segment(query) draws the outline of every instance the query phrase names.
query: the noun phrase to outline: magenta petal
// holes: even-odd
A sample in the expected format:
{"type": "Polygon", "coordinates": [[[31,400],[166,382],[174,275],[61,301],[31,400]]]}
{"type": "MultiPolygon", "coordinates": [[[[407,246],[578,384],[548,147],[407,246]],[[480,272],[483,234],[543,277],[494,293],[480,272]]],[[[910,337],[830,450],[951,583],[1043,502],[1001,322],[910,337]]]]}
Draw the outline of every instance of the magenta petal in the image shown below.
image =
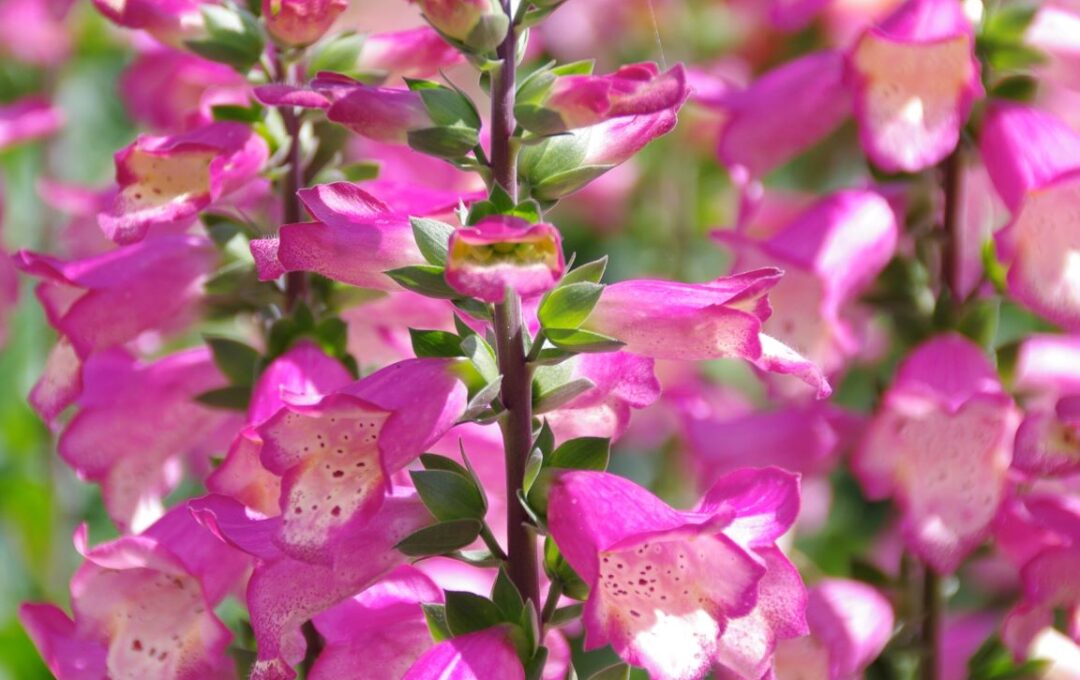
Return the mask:
{"type": "Polygon", "coordinates": [[[420,28],[369,35],[365,37],[357,66],[359,70],[368,70],[386,74],[387,80],[394,80],[400,77],[425,78],[437,74],[441,68],[452,66],[464,61],[464,56],[450,45],[432,28],[425,26],[420,28]]]}
{"type": "Polygon", "coordinates": [[[326,643],[309,675],[314,680],[330,680],[359,675],[370,679],[403,677],[415,661],[432,646],[432,639],[421,605],[425,603],[439,603],[443,601],[443,591],[423,573],[411,566],[402,566],[360,594],[314,617],[315,626],[326,643]]]}
{"type": "Polygon", "coordinates": [[[1080,470],[1080,442],[1078,438],[1077,425],[1073,423],[1063,422],[1051,412],[1032,409],[1027,414],[1017,430],[1013,460],[1013,467],[1033,475],[1042,476],[1067,476],[1080,470]]]}
{"type": "Polygon", "coordinates": [[[37,292],[51,324],[70,340],[77,353],[83,358],[95,351],[127,342],[145,330],[170,330],[186,323],[187,313],[201,294],[197,285],[208,273],[216,257],[212,244],[204,238],[181,236],[162,236],[83,260],[64,262],[45,256],[23,251],[17,255],[16,265],[23,271],[43,278],[37,292]]]}
{"type": "Polygon", "coordinates": [[[651,114],[666,110],[676,110],[688,96],[685,68],[679,64],[661,75],[655,63],[626,64],[613,73],[601,76],[589,75],[564,76],[557,79],[538,106],[558,115],[562,125],[542,125],[544,133],[554,133],[598,124],[610,118],[651,114]]]}
{"type": "Polygon", "coordinates": [[[1052,114],[1033,107],[996,101],[989,106],[980,137],[980,150],[988,172],[999,195],[1011,211],[1018,211],[1027,194],[1046,185],[1064,173],[1080,167],[1080,135],[1063,121],[1052,114]]]}
{"type": "Polygon", "coordinates": [[[40,97],[28,97],[4,106],[0,106],[0,150],[24,142],[47,136],[63,127],[64,119],[62,112],[40,97]]]}
{"type": "Polygon", "coordinates": [[[813,53],[791,61],[761,76],[744,91],[732,93],[723,99],[721,106],[729,115],[719,138],[718,153],[721,161],[731,169],[740,168],[754,177],[761,177],[807,149],[837,128],[851,112],[851,98],[844,77],[844,58],[837,52],[826,51],[813,53]],[[800,120],[800,125],[792,125],[791,120],[800,120]]]}
{"type": "Polygon", "coordinates": [[[142,137],[116,154],[116,177],[120,191],[111,210],[100,213],[99,221],[107,236],[117,243],[128,244],[142,240],[152,226],[182,224],[195,218],[199,212],[223,196],[242,187],[255,178],[268,156],[268,147],[261,137],[243,124],[224,122],[210,124],[188,133],[169,137],[142,137]]]}
{"type": "Polygon", "coordinates": [[[582,354],[568,361],[572,368],[572,379],[581,378],[590,380],[595,386],[556,410],[546,413],[545,417],[559,441],[582,436],[603,436],[618,439],[630,425],[631,411],[648,407],[660,397],[661,386],[654,372],[654,360],[624,352],[582,354]]]}
{"type": "Polygon", "coordinates": [[[325,96],[312,90],[283,84],[270,84],[254,88],[253,93],[256,99],[261,103],[268,106],[288,106],[304,108],[325,109],[329,107],[331,101],[325,96]]]}
{"type": "Polygon", "coordinates": [[[1080,220],[1080,169],[1076,169],[1028,194],[1007,231],[1012,257],[1007,279],[1010,294],[1029,308],[1071,331],[1080,330],[1080,276],[1075,263],[1080,256],[1080,230],[1075,229],[1080,220]]]}
{"type": "Polygon", "coordinates": [[[734,514],[734,519],[725,527],[724,532],[742,545],[756,548],[770,546],[791,528],[799,512],[800,497],[798,476],[780,468],[773,467],[760,469],[748,468],[731,473],[718,480],[702,501],[699,511],[712,514],[723,512],[734,514]]]}
{"type": "Polygon", "coordinates": [[[106,656],[108,652],[107,646],[96,640],[83,638],[77,633],[75,623],[59,608],[50,604],[22,604],[19,609],[19,619],[51,672],[60,680],[96,680],[107,676],[106,656]]]}
{"type": "Polygon", "coordinates": [[[450,237],[448,258],[445,277],[448,284],[463,295],[494,303],[501,303],[508,288],[525,298],[534,297],[552,288],[563,275],[565,268],[561,236],[554,226],[547,224],[530,225],[523,219],[500,216],[486,218],[474,226],[455,230],[450,237]]]}
{"type": "Polygon", "coordinates": [[[508,680],[524,680],[525,673],[513,644],[503,629],[493,628],[456,637],[438,644],[418,659],[404,676],[402,680],[492,680],[496,678],[508,680]]]}
{"type": "Polygon", "coordinates": [[[853,468],[867,494],[875,499],[894,495],[904,510],[904,533],[910,547],[940,573],[951,573],[982,540],[1002,501],[1018,414],[1010,398],[1002,392],[992,367],[976,345],[958,336],[943,336],[923,344],[904,362],[853,459],[853,468]]]}
{"type": "Polygon", "coordinates": [[[859,39],[849,57],[849,64],[855,80],[855,109],[862,146],[875,165],[887,171],[917,172],[940,161],[954,149],[975,98],[983,93],[980,77],[980,65],[973,52],[974,40],[972,29],[959,4],[950,0],[907,0],[879,27],[869,29],[859,39]]]}
{"type": "Polygon", "coordinates": [[[258,566],[249,582],[247,599],[258,646],[258,659],[253,669],[253,678],[291,678],[295,676],[289,665],[302,659],[306,645],[299,627],[313,616],[362,591],[383,575],[404,562],[405,557],[392,548],[405,536],[430,523],[431,517],[416,496],[389,497],[371,523],[347,536],[337,547],[331,564],[311,564],[284,557],[258,566]]]}
{"type": "Polygon", "coordinates": [[[100,483],[109,516],[121,527],[144,528],[147,519],[154,519],[162,512],[162,500],[178,482],[177,468],[186,463],[195,469],[208,467],[209,454],[219,451],[239,424],[234,414],[201,406],[194,399],[197,395],[226,384],[205,347],[174,354],[150,364],[140,365],[119,349],[91,356],[83,368],[84,390],[77,404],[82,408],[63,431],[57,446],[60,454],[83,479],[100,483]]]}
{"type": "Polygon", "coordinates": [[[409,90],[372,87],[358,83],[343,84],[335,81],[328,87],[323,87],[317,78],[312,85],[316,90],[329,96],[332,102],[326,113],[328,120],[344,125],[361,136],[377,141],[401,144],[406,144],[409,132],[434,126],[433,122],[419,93],[409,90]]]}
{"type": "Polygon", "coordinates": [[[730,619],[720,639],[717,662],[746,679],[762,678],[772,665],[772,657],[778,641],[804,636],[809,632],[806,620],[807,594],[798,571],[778,548],[769,547],[756,550],[756,554],[764,561],[767,570],[759,582],[757,599],[753,610],[744,616],[730,619]]]}
{"type": "Polygon", "coordinates": [[[387,482],[378,448],[380,433],[389,413],[354,397],[342,395],[330,395],[311,407],[289,406],[271,417],[257,430],[264,443],[261,453],[262,464],[270,471],[282,476],[281,500],[282,524],[276,540],[282,550],[296,559],[323,562],[329,559],[332,544],[369,519],[382,504],[387,482]]]}
{"type": "Polygon", "coordinates": [[[869,665],[881,652],[892,635],[894,617],[892,607],[887,599],[875,589],[860,582],[842,579],[826,579],[810,590],[806,614],[812,635],[823,643],[828,651],[830,680],[842,680],[855,676],[869,665]]]}
{"type": "Polygon", "coordinates": [[[699,360],[727,357],[755,359],[761,356],[761,346],[758,336],[761,324],[755,301],[764,297],[765,290],[775,284],[780,274],[777,270],[763,270],[703,284],[689,284],[656,280],[631,280],[606,286],[596,306],[582,328],[618,339],[626,344],[626,351],[660,359],[699,360]]]}
{"type": "Polygon", "coordinates": [[[549,501],[549,528],[567,561],[589,582],[595,582],[599,572],[598,552],[606,549],[626,538],[651,531],[678,528],[687,521],[676,511],[644,489],[626,479],[611,474],[586,472],[569,472],[558,476],[551,489],[549,501]]]}

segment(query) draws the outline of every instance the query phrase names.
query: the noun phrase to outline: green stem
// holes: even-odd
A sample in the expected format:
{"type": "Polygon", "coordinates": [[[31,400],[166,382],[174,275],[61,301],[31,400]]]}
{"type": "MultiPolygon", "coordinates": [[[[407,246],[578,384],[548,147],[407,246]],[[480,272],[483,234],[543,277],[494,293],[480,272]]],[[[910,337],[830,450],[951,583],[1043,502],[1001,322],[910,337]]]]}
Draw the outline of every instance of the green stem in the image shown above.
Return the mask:
{"type": "Polygon", "coordinates": [[[507,562],[509,558],[496,539],[486,521],[482,527],[480,537],[483,541],[491,553],[496,557],[507,562]]]}
{"type": "Polygon", "coordinates": [[[541,623],[544,624],[550,622],[557,608],[563,591],[562,584],[559,580],[552,580],[547,596],[541,616],[541,623]]]}
{"type": "MultiPolygon", "coordinates": [[[[515,292],[507,290],[504,302],[494,306],[494,329],[500,371],[502,375],[501,400],[506,411],[500,421],[504,442],[506,479],[508,575],[526,601],[539,604],[539,578],[535,535],[518,497],[523,487],[524,472],[532,445],[532,375],[524,353],[525,330],[523,326],[520,299],[515,292]]],[[[513,22],[498,52],[502,63],[496,72],[491,91],[491,157],[493,181],[501,185],[516,203],[518,194],[516,156],[514,108],[517,34],[513,22]]],[[[511,16],[510,0],[502,0],[502,7],[507,16],[511,16]]]]}

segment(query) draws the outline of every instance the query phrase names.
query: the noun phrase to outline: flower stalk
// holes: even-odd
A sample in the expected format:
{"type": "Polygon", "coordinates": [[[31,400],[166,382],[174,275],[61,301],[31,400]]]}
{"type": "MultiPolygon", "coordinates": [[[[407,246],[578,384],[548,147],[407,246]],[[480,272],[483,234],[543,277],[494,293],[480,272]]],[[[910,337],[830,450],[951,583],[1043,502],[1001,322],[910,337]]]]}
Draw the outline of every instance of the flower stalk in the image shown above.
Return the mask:
{"type": "MultiPolygon", "coordinates": [[[[532,445],[532,404],[531,371],[526,358],[520,299],[516,293],[508,290],[504,302],[495,305],[494,324],[499,367],[502,375],[501,399],[506,411],[501,422],[504,444],[507,498],[507,534],[508,574],[524,599],[539,605],[539,586],[535,536],[529,525],[525,509],[518,500],[523,484],[525,469],[532,445]]],[[[494,181],[503,187],[515,202],[518,194],[516,160],[513,136],[515,127],[514,104],[517,34],[512,24],[504,41],[497,51],[502,62],[493,81],[491,97],[491,164],[494,181]]],[[[503,10],[512,18],[509,0],[502,0],[503,10]]]]}

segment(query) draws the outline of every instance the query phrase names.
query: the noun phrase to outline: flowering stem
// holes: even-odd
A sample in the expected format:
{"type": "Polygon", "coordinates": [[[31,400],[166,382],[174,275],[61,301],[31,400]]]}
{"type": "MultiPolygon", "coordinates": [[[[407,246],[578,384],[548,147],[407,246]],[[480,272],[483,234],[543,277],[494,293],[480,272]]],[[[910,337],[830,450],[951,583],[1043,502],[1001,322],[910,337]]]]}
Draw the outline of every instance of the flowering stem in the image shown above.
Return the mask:
{"type": "Polygon", "coordinates": [[[920,668],[919,676],[921,680],[938,680],[939,675],[938,670],[939,642],[942,603],[940,578],[928,564],[924,569],[922,600],[922,612],[920,668]]]}
{"type": "MultiPolygon", "coordinates": [[[[286,224],[301,222],[301,208],[297,193],[302,186],[302,168],[300,164],[300,141],[299,137],[300,121],[293,108],[286,106],[281,108],[281,112],[290,143],[289,153],[287,158],[288,170],[284,178],[283,203],[283,217],[286,224]]],[[[298,271],[286,274],[286,311],[291,311],[301,299],[307,298],[308,277],[306,272],[298,271]]]]}
{"type": "MultiPolygon", "coordinates": [[[[500,371],[502,375],[501,400],[506,410],[500,422],[504,441],[507,499],[507,533],[508,573],[524,600],[539,604],[538,564],[535,538],[524,509],[518,500],[523,484],[525,468],[532,445],[532,404],[531,371],[526,361],[520,299],[513,291],[507,290],[504,303],[494,305],[494,328],[500,371]]],[[[502,186],[513,199],[517,200],[517,171],[513,135],[516,124],[513,117],[516,61],[516,33],[513,24],[498,51],[502,63],[494,78],[491,96],[491,156],[493,180],[502,186]]],[[[510,0],[502,0],[503,10],[511,17],[510,0]]]]}
{"type": "Polygon", "coordinates": [[[541,616],[541,622],[545,624],[550,622],[558,606],[562,593],[562,584],[558,579],[553,579],[550,585],[544,606],[541,616]]]}
{"type": "Polygon", "coordinates": [[[960,145],[956,150],[948,156],[942,165],[944,203],[943,210],[943,222],[945,243],[942,255],[941,271],[942,285],[950,290],[954,305],[961,303],[959,285],[961,244],[959,234],[963,159],[960,145]]]}

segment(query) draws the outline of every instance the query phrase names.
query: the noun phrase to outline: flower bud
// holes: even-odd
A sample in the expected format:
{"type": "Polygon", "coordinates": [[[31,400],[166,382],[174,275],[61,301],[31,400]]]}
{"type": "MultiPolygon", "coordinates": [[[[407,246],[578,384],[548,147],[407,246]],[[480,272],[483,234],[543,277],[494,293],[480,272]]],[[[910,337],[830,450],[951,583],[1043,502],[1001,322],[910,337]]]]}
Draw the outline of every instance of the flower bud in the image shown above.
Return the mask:
{"type": "Polygon", "coordinates": [[[337,18],[348,6],[347,0],[262,0],[262,14],[269,32],[278,42],[292,46],[302,46],[311,44],[323,36],[337,18]]]}
{"type": "Polygon", "coordinates": [[[447,38],[461,43],[472,51],[482,53],[491,51],[503,41],[509,28],[509,20],[497,0],[417,0],[423,14],[430,24],[447,38]]]}
{"type": "Polygon", "coordinates": [[[507,287],[524,297],[535,296],[551,288],[563,275],[565,267],[560,234],[554,226],[547,224],[530,225],[523,219],[504,216],[491,216],[472,227],[457,230],[450,236],[446,280],[455,291],[487,302],[502,303],[507,287]]]}

